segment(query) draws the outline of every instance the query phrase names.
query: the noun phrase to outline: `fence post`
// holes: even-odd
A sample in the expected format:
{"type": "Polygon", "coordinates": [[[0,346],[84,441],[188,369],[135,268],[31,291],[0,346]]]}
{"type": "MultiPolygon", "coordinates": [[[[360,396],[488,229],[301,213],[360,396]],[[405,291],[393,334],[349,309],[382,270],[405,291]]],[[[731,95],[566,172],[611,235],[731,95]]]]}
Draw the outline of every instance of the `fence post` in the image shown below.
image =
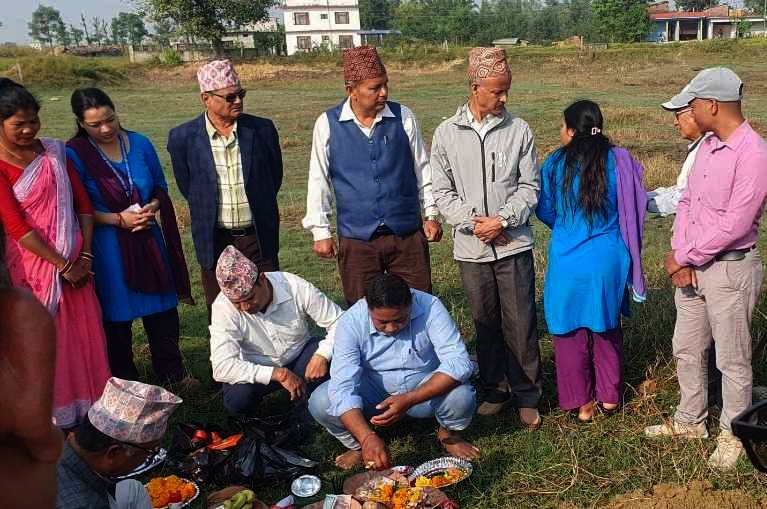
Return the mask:
{"type": "Polygon", "coordinates": [[[23,84],[23,77],[21,65],[19,60],[18,59],[15,66],[18,76],[20,85],[21,84],[23,84]]]}
{"type": "Polygon", "coordinates": [[[128,44],[128,47],[129,61],[131,64],[135,64],[136,62],[133,44],[128,44]]]}

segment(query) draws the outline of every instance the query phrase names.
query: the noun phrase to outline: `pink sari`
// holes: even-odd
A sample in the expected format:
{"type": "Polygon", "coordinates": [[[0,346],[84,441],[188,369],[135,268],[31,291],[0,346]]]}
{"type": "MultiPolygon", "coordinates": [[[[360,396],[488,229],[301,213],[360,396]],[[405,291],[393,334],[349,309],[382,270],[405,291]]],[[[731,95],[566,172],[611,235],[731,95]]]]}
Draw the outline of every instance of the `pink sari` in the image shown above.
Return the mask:
{"type": "MultiPolygon", "coordinates": [[[[13,286],[30,290],[42,304],[46,306],[54,318],[57,340],[53,415],[55,424],[61,428],[70,428],[79,424],[94,401],[99,398],[110,375],[100,308],[92,283],[76,290],[64,282],[53,265],[21,246],[18,242],[7,239],[7,258],[13,286]]],[[[25,213],[25,219],[41,238],[51,246],[64,258],[72,260],[80,253],[82,238],[75,214],[71,186],[66,169],[65,145],[58,140],[43,139],[44,153],[27,166],[13,188],[15,196],[25,213]]]]}

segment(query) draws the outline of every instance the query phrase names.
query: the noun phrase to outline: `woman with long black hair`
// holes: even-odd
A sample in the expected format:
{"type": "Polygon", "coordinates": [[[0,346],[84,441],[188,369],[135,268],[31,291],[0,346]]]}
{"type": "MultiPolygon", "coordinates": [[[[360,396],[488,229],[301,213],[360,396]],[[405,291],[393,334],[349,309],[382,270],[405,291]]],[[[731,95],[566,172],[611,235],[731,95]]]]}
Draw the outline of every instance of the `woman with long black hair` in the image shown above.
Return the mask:
{"type": "Polygon", "coordinates": [[[563,146],[552,153],[543,163],[541,193],[536,213],[539,219],[552,229],[544,291],[544,308],[547,325],[553,337],[560,408],[578,411],[578,419],[590,421],[598,404],[607,414],[619,408],[622,396],[622,360],[623,338],[620,315],[627,314],[630,293],[640,302],[645,297],[639,257],[645,203],[641,191],[641,166],[623,149],[614,146],[603,132],[603,118],[599,106],[592,101],[580,100],[566,108],[559,136],[563,146]],[[626,228],[625,222],[640,226],[626,228]]]}
{"type": "Polygon", "coordinates": [[[195,388],[197,381],[187,377],[179,347],[179,328],[178,301],[192,302],[190,283],[173,207],[167,192],[167,185],[158,156],[151,142],[142,134],[122,129],[112,99],[103,90],[96,88],[76,89],[71,98],[71,107],[76,120],[76,134],[67,144],[68,152],[94,206],[95,229],[93,243],[96,290],[102,307],[109,362],[113,375],[123,379],[138,380],[139,376],[133,359],[132,342],[132,321],[138,318],[142,319],[150,347],[154,373],[161,383],[179,383],[195,388]],[[161,228],[154,219],[159,212],[161,228]]]}

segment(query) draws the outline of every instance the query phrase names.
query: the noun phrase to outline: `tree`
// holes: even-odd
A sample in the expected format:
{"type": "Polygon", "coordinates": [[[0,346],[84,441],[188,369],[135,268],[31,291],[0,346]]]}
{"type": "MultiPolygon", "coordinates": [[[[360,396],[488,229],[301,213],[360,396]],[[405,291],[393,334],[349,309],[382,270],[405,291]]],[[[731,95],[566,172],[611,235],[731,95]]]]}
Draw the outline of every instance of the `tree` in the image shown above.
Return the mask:
{"type": "Polygon", "coordinates": [[[117,17],[113,18],[111,24],[112,38],[116,43],[125,44],[129,42],[133,45],[140,45],[144,37],[148,35],[143,19],[139,14],[120,12],[117,17]]]}
{"type": "Polygon", "coordinates": [[[171,39],[176,32],[176,28],[171,19],[164,19],[156,20],[153,25],[154,31],[152,37],[160,46],[169,46],[171,39]]]}
{"type": "Polygon", "coordinates": [[[43,46],[47,45],[52,48],[54,39],[56,35],[57,28],[63,24],[59,11],[54,8],[41,5],[33,12],[31,21],[28,22],[29,34],[32,39],[38,42],[43,46]]]}
{"type": "Polygon", "coordinates": [[[72,40],[76,46],[80,46],[82,41],[84,40],[84,34],[83,30],[79,29],[74,26],[70,24],[69,28],[69,32],[72,40]]]}
{"type": "Polygon", "coordinates": [[[686,11],[702,11],[712,7],[719,4],[717,0],[677,0],[676,3],[678,9],[686,11]]]}
{"type": "Polygon", "coordinates": [[[651,28],[651,22],[648,15],[646,2],[640,0],[593,0],[592,4],[593,14],[592,32],[595,38],[607,42],[640,42],[645,40],[651,28]]]}
{"type": "Polygon", "coordinates": [[[362,29],[389,29],[392,23],[393,11],[396,5],[390,0],[359,0],[360,21],[362,29]]]}
{"type": "Polygon", "coordinates": [[[101,22],[98,17],[94,17],[91,21],[91,42],[101,46],[102,42],[104,41],[104,37],[101,32],[101,22]]]}
{"type": "Polygon", "coordinates": [[[94,42],[88,30],[88,26],[86,20],[86,19],[83,13],[81,13],[81,24],[83,28],[83,31],[86,42],[89,45],[93,43],[94,42]]]}
{"type": "Polygon", "coordinates": [[[754,14],[764,16],[765,11],[765,7],[764,0],[744,0],[744,7],[754,14]]]}
{"type": "Polygon", "coordinates": [[[54,25],[54,36],[58,44],[66,48],[70,45],[72,40],[69,32],[66,25],[61,20],[54,25]]]}
{"type": "Polygon", "coordinates": [[[276,4],[276,0],[138,0],[154,19],[172,19],[178,27],[181,33],[190,37],[210,40],[218,54],[223,54],[223,47],[222,38],[227,32],[229,27],[240,27],[267,19],[269,8],[276,4]]]}

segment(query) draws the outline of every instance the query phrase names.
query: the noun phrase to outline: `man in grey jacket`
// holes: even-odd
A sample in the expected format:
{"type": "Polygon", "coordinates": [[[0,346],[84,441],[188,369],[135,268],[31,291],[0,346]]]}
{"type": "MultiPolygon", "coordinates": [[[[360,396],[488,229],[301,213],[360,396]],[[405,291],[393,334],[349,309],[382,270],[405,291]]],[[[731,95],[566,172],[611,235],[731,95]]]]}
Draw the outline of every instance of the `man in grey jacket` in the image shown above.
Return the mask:
{"type": "Polygon", "coordinates": [[[434,199],[442,215],[453,226],[454,254],[470,304],[477,335],[477,352],[483,403],[476,410],[483,415],[495,415],[508,403],[516,404],[523,425],[536,430],[542,423],[537,408],[541,392],[541,365],[536,324],[533,237],[528,221],[537,203],[540,183],[533,133],[525,121],[510,114],[505,107],[512,77],[504,50],[496,48],[473,48],[469,57],[470,99],[451,117],[443,122],[434,133],[431,157],[434,199]]]}

